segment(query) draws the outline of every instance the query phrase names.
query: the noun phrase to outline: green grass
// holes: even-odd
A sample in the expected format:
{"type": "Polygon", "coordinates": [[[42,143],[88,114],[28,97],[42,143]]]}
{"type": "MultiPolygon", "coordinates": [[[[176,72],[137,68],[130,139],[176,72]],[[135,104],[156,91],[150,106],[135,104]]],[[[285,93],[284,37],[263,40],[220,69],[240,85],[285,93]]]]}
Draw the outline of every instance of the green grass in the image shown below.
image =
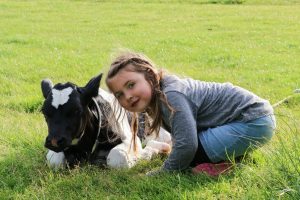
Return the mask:
{"type": "Polygon", "coordinates": [[[178,0],[162,1],[101,1],[67,1],[63,0],[41,1],[20,1],[2,0],[0,4],[0,148],[0,199],[300,199],[300,141],[299,137],[300,111],[300,97],[293,98],[288,104],[276,108],[278,127],[276,135],[267,146],[254,152],[241,168],[237,168],[232,174],[213,179],[204,175],[194,176],[187,174],[167,174],[157,177],[145,177],[145,172],[162,164],[163,159],[157,158],[150,162],[142,162],[131,170],[104,170],[89,166],[79,169],[53,172],[45,164],[45,151],[43,144],[47,132],[47,128],[39,109],[43,100],[40,88],[40,81],[47,76],[55,82],[71,81],[83,85],[94,75],[107,70],[113,54],[120,48],[127,48],[144,53],[155,61],[158,65],[166,68],[171,72],[207,81],[232,82],[252,91],[274,103],[291,94],[293,90],[300,87],[300,22],[299,2],[295,0],[270,1],[247,0],[238,5],[226,4],[221,0],[215,4],[208,0],[182,1],[178,0]]]}

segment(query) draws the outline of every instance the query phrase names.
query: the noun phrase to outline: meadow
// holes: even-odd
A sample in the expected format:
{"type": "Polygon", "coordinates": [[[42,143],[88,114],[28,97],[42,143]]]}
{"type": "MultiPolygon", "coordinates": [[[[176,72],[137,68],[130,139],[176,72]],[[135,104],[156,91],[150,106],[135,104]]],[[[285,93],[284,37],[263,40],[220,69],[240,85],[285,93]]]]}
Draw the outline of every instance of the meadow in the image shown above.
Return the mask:
{"type": "MultiPolygon", "coordinates": [[[[195,175],[187,174],[164,174],[152,177],[145,176],[146,172],[161,165],[164,158],[158,156],[150,162],[143,161],[133,168],[120,170],[110,169],[104,170],[94,166],[55,171],[48,168],[45,162],[46,149],[42,146],[48,130],[40,110],[43,100],[40,87],[40,81],[48,76],[54,83],[70,81],[82,86],[92,77],[101,72],[106,72],[113,56],[121,49],[129,49],[146,54],[159,66],[165,68],[170,72],[206,81],[231,82],[250,90],[269,101],[273,104],[292,94],[295,89],[300,88],[300,4],[299,0],[193,0],[144,0],[115,1],[77,0],[1,0],[0,5],[0,199],[197,199],[300,199],[300,98],[297,94],[287,102],[276,108],[277,126],[276,134],[268,145],[255,151],[236,168],[232,173],[215,178],[208,177],[204,174],[195,175]]],[[[104,81],[100,86],[106,88],[104,81]]]]}

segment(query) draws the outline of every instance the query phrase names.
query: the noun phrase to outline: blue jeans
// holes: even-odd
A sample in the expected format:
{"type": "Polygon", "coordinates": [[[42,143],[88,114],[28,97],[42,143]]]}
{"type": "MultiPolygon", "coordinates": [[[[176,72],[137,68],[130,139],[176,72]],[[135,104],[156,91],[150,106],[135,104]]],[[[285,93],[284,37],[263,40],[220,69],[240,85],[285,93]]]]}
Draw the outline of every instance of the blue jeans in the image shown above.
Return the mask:
{"type": "Polygon", "coordinates": [[[270,140],[273,135],[274,131],[276,127],[276,121],[274,115],[265,116],[246,122],[239,122],[237,121],[213,128],[208,129],[199,133],[198,136],[203,147],[209,159],[214,163],[227,160],[230,158],[244,155],[248,151],[256,148],[264,144],[270,140]]]}

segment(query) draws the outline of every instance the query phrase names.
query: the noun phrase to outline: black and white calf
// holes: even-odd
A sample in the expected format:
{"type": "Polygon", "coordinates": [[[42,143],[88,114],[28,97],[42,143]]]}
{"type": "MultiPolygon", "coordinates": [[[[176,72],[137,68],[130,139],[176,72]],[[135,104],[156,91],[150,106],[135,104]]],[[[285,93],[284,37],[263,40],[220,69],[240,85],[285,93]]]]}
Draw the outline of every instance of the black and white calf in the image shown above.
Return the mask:
{"type": "Polygon", "coordinates": [[[45,79],[41,82],[42,92],[45,99],[42,109],[48,128],[48,135],[45,142],[45,147],[49,149],[46,158],[51,167],[65,167],[67,164],[71,167],[80,163],[88,162],[92,164],[103,165],[116,168],[121,167],[132,167],[138,159],[149,159],[155,154],[168,151],[170,148],[171,138],[168,132],[161,129],[159,138],[151,139],[147,142],[146,147],[142,148],[141,142],[139,138],[136,139],[137,143],[137,152],[133,152],[131,145],[132,135],[127,117],[124,110],[120,108],[116,108],[114,96],[99,88],[102,75],[102,73],[89,81],[85,87],[79,87],[72,83],[59,83],[53,86],[52,82],[48,79],[45,79]],[[121,117],[118,117],[117,110],[121,111],[121,117]]]}

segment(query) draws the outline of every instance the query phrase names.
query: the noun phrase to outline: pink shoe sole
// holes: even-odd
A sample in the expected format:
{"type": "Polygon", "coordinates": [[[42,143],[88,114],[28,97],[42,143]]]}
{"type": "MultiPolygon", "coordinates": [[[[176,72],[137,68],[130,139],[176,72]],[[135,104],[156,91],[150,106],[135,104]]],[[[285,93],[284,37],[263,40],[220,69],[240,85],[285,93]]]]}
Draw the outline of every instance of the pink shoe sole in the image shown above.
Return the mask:
{"type": "Polygon", "coordinates": [[[192,169],[192,173],[194,174],[205,173],[209,175],[210,176],[218,176],[222,174],[227,173],[232,169],[233,169],[233,165],[232,163],[224,162],[222,163],[215,164],[211,163],[204,163],[200,164],[193,168],[192,169]]]}

